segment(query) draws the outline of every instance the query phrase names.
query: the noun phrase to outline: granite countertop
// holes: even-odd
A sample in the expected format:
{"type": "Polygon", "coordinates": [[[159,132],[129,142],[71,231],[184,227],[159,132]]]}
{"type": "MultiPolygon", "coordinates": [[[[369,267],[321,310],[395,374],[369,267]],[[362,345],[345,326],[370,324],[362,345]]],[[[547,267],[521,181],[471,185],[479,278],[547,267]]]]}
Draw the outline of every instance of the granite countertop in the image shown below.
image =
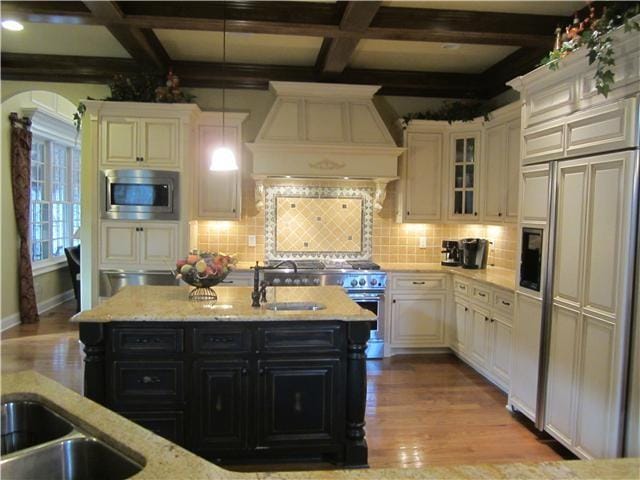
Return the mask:
{"type": "Polygon", "coordinates": [[[414,469],[374,469],[280,472],[239,473],[226,470],[211,463],[158,436],[92,401],[33,371],[2,375],[2,401],[25,399],[42,401],[68,418],[81,429],[114,447],[132,458],[145,464],[143,470],[132,478],[136,480],[153,479],[206,479],[269,480],[364,479],[368,480],[415,479],[547,479],[551,480],[570,479],[629,479],[638,478],[640,469],[640,458],[605,460],[544,462],[527,464],[521,463],[503,464],[463,465],[414,469]]]}
{"type": "Polygon", "coordinates": [[[470,279],[487,283],[502,288],[514,291],[516,286],[516,272],[513,270],[490,266],[483,270],[464,269],[460,267],[455,267],[443,266],[438,263],[417,263],[413,264],[405,263],[384,263],[380,265],[382,270],[391,273],[397,272],[408,273],[449,273],[455,275],[459,275],[470,279]]]}
{"type": "Polygon", "coordinates": [[[77,313],[70,321],[103,323],[115,321],[301,321],[339,320],[344,321],[370,321],[375,319],[375,315],[352,301],[340,286],[296,287],[287,287],[267,288],[267,302],[316,302],[325,305],[325,309],[313,311],[304,310],[278,311],[267,310],[263,304],[260,308],[252,308],[251,303],[252,287],[236,286],[231,287],[217,285],[214,289],[218,297],[217,301],[188,301],[188,295],[193,286],[129,286],[93,309],[77,313]]]}

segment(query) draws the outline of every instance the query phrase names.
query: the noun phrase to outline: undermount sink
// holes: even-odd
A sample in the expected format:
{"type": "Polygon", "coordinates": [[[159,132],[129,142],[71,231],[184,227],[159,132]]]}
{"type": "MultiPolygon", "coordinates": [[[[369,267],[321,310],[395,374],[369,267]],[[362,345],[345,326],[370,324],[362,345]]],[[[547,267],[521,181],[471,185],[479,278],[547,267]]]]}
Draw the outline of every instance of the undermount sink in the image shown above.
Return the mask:
{"type": "Polygon", "coordinates": [[[23,455],[18,455],[1,463],[0,470],[3,479],[24,479],[34,480],[38,479],[57,480],[123,480],[132,476],[141,471],[141,467],[126,457],[93,438],[75,438],[51,444],[23,455]]]}
{"type": "Polygon", "coordinates": [[[66,436],[74,429],[73,425],[40,403],[29,401],[16,401],[1,404],[1,454],[4,455],[66,436]]]}
{"type": "Polygon", "coordinates": [[[325,304],[314,302],[275,302],[265,304],[265,308],[269,310],[276,311],[313,311],[322,310],[326,308],[325,304]]]}
{"type": "Polygon", "coordinates": [[[122,480],[130,477],[141,471],[143,467],[103,442],[84,433],[60,414],[54,412],[46,406],[36,401],[12,401],[1,404],[2,435],[1,442],[0,477],[4,479],[19,480],[122,480]]]}

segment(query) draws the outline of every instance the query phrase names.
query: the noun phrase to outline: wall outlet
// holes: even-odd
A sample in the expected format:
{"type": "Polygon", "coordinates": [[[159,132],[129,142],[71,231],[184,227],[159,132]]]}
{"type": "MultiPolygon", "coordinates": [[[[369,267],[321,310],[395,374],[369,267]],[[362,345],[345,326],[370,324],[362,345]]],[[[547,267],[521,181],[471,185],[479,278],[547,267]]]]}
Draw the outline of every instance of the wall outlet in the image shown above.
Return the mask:
{"type": "Polygon", "coordinates": [[[256,235],[248,235],[248,246],[251,247],[256,247],[256,235]]]}
{"type": "Polygon", "coordinates": [[[427,248],[427,237],[422,236],[420,237],[419,238],[419,248],[423,249],[426,248],[427,248]]]}

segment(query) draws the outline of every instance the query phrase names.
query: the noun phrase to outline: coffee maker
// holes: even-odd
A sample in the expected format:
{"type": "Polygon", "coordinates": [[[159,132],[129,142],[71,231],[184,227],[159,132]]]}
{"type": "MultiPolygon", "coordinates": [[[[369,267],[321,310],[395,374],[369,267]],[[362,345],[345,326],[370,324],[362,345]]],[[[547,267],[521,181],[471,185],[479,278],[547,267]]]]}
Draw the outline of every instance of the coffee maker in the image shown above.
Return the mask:
{"type": "Polygon", "coordinates": [[[460,266],[461,262],[461,255],[460,242],[456,240],[443,240],[441,253],[442,253],[441,265],[446,266],[460,266]]]}
{"type": "Polygon", "coordinates": [[[488,252],[489,246],[489,241],[485,239],[475,238],[467,238],[460,241],[462,252],[462,268],[471,269],[485,269],[487,265],[488,252]]]}

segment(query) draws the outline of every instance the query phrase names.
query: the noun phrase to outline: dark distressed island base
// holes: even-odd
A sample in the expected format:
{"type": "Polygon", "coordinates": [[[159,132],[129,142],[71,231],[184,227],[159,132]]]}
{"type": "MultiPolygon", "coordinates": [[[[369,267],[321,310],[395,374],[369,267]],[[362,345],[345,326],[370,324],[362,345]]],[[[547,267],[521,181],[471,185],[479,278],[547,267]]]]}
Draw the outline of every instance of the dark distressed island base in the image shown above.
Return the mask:
{"type": "Polygon", "coordinates": [[[207,459],[222,464],[257,462],[329,461],[351,468],[367,467],[367,449],[364,426],[366,395],[366,344],[369,337],[369,322],[363,321],[293,319],[291,315],[284,321],[201,321],[129,321],[83,322],[80,314],[76,319],[80,324],[80,336],[85,352],[85,396],[207,459]]]}

